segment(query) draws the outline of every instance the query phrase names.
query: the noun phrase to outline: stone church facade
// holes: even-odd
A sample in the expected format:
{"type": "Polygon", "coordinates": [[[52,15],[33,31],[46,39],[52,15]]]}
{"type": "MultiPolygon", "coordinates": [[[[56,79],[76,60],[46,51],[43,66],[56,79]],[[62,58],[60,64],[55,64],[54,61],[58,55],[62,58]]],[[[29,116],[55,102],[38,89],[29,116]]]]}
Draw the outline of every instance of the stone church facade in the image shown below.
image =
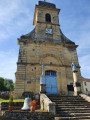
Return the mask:
{"type": "Polygon", "coordinates": [[[72,62],[74,61],[77,66],[78,73],[77,74],[78,82],[80,83],[81,87],[81,91],[83,91],[82,81],[81,77],[80,68],[78,61],[78,59],[76,49],[78,46],[73,42],[66,37],[65,36],[62,32],[60,28],[59,21],[59,15],[60,9],[57,9],[55,5],[55,4],[50,3],[41,1],[39,1],[38,5],[35,6],[35,10],[33,24],[35,27],[30,33],[22,36],[18,39],[18,45],[20,46],[19,51],[19,55],[17,65],[17,71],[15,74],[16,78],[15,87],[15,97],[17,98],[21,96],[23,92],[30,92],[39,93],[40,91],[40,79],[42,72],[42,63],[44,63],[44,73],[46,80],[46,93],[53,94],[53,93],[57,94],[66,95],[73,91],[73,76],[71,66],[72,62]]]}

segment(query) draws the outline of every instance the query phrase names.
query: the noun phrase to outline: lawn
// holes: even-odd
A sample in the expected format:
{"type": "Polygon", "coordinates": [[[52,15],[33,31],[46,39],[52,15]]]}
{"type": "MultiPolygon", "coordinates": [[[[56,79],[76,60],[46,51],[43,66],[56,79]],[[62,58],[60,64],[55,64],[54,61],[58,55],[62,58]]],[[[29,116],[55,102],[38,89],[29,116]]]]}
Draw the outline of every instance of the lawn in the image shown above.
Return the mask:
{"type": "MultiPolygon", "coordinates": [[[[13,102],[24,102],[24,99],[14,99],[13,102]]],[[[9,102],[9,100],[0,99],[0,102],[9,102]]]]}

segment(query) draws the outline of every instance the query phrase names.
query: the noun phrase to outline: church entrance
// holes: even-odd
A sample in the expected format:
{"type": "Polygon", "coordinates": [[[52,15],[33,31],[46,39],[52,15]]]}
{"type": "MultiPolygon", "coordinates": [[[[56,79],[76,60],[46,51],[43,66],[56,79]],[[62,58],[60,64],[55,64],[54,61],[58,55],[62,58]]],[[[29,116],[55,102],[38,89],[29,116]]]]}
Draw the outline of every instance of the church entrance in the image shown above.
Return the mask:
{"type": "Polygon", "coordinates": [[[54,71],[47,71],[45,72],[46,84],[46,93],[49,94],[57,94],[57,81],[56,72],[54,71]]]}

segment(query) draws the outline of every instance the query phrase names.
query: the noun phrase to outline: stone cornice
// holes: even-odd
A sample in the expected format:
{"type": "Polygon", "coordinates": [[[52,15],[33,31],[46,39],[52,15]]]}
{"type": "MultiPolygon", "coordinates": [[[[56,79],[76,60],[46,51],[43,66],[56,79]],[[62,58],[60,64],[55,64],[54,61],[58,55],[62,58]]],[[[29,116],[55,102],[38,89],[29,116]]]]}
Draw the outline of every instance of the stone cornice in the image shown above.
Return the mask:
{"type": "Polygon", "coordinates": [[[65,44],[62,46],[67,47],[72,47],[77,48],[79,46],[77,45],[73,45],[65,44]]]}
{"type": "Polygon", "coordinates": [[[18,37],[17,41],[18,39],[18,44],[19,46],[21,41],[22,42],[32,43],[43,44],[56,44],[64,46],[62,47],[67,47],[76,48],[79,46],[77,45],[68,44],[58,43],[46,41],[41,41],[37,40],[33,41],[35,40],[22,39],[19,39],[18,37]]]}
{"type": "MultiPolygon", "coordinates": [[[[66,64],[62,65],[50,64],[44,64],[44,66],[48,66],[59,67],[71,67],[71,65],[64,65],[66,64]]],[[[36,65],[42,66],[42,64],[36,63],[28,63],[24,62],[20,63],[22,62],[17,62],[17,64],[19,64],[28,65],[28,64],[33,66],[36,65]]],[[[77,68],[80,68],[79,64],[78,66],[77,64],[77,68]]]]}
{"type": "Polygon", "coordinates": [[[43,22],[37,21],[37,23],[40,23],[53,25],[60,26],[59,24],[54,24],[50,22],[43,22]]]}
{"type": "Polygon", "coordinates": [[[50,8],[42,6],[36,5],[35,8],[47,9],[53,11],[51,10],[56,11],[60,12],[60,9],[54,8],[50,8]]]}

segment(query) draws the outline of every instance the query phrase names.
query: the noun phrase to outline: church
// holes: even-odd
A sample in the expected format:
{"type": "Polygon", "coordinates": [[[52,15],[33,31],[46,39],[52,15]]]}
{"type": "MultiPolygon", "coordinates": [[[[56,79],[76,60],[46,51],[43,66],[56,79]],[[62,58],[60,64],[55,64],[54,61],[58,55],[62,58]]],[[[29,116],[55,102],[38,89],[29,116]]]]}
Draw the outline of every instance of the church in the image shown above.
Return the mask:
{"type": "Polygon", "coordinates": [[[40,80],[42,73],[42,62],[44,65],[44,72],[46,88],[46,94],[51,94],[70,95],[68,94],[73,95],[73,75],[71,65],[73,61],[74,61],[77,67],[77,74],[78,82],[80,86],[80,91],[83,92],[83,85],[81,77],[80,68],[76,49],[78,46],[73,42],[66,37],[62,32],[60,28],[59,19],[59,17],[60,9],[56,8],[56,4],[50,3],[43,1],[39,1],[37,5],[35,5],[35,10],[34,15],[33,24],[35,27],[31,32],[25,35],[21,36],[18,40],[18,45],[20,46],[19,51],[19,53],[17,65],[17,71],[15,74],[16,78],[15,87],[15,98],[19,98],[25,92],[29,92],[40,93],[40,80]]]}

